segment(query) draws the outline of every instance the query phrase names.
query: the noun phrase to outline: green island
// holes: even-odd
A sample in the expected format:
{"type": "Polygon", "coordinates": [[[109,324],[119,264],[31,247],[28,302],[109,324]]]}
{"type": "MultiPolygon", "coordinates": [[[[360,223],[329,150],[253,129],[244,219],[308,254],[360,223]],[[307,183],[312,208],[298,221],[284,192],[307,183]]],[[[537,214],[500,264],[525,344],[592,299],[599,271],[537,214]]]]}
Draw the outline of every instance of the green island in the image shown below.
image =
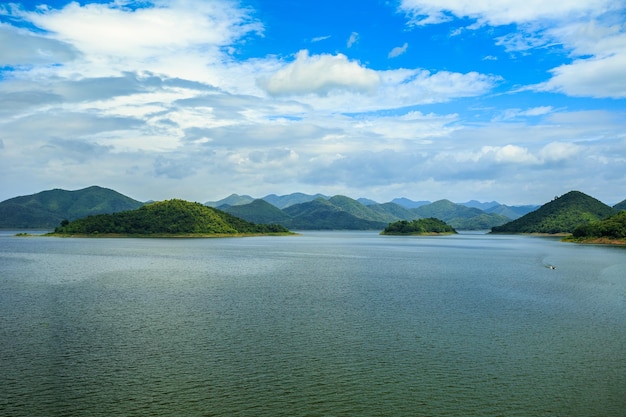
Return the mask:
{"type": "Polygon", "coordinates": [[[137,209],[108,214],[98,214],[71,221],[63,220],[60,226],[45,236],[74,237],[224,237],[274,235],[295,235],[282,225],[272,224],[256,224],[244,220],[217,209],[200,204],[177,199],[163,201],[147,204],[137,209]]]}
{"type": "Polygon", "coordinates": [[[600,221],[595,221],[576,227],[571,235],[564,238],[564,241],[580,243],[601,244],[613,244],[626,245],[626,209],[619,212],[600,221]]]}
{"type": "Polygon", "coordinates": [[[431,236],[457,234],[456,230],[445,222],[435,218],[424,218],[410,221],[403,220],[391,223],[381,232],[381,235],[410,235],[431,236]]]}

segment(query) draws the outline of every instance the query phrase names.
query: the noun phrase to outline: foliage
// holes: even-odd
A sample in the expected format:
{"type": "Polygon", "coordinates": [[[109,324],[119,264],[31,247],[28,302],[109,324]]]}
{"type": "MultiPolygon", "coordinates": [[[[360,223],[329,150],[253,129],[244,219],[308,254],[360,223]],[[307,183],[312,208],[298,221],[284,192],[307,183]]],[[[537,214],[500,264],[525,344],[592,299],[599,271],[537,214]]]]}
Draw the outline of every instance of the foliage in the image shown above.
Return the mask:
{"type": "Polygon", "coordinates": [[[460,217],[456,218],[452,218],[446,221],[449,225],[458,230],[489,230],[490,228],[504,224],[510,221],[510,218],[498,214],[490,213],[481,213],[481,214],[473,216],[469,218],[464,218],[460,217]]]}
{"type": "Polygon", "coordinates": [[[225,207],[222,210],[230,214],[254,223],[285,223],[289,221],[290,217],[281,210],[262,199],[257,199],[247,204],[225,207]]]}
{"type": "Polygon", "coordinates": [[[626,200],[624,200],[614,206],[613,207],[614,209],[618,211],[622,210],[626,210],[626,200]]]}
{"type": "Polygon", "coordinates": [[[310,202],[298,204],[288,207],[283,210],[291,218],[288,224],[290,229],[327,230],[372,230],[384,228],[386,223],[365,218],[361,218],[335,205],[330,201],[320,197],[310,202]]]}
{"type": "Polygon", "coordinates": [[[367,206],[359,201],[339,195],[330,198],[320,197],[312,201],[292,205],[281,210],[269,204],[263,204],[263,200],[258,200],[248,204],[242,205],[223,207],[224,211],[253,222],[269,222],[281,224],[292,229],[315,229],[319,230],[328,229],[350,229],[354,230],[381,229],[390,223],[401,220],[412,220],[422,217],[434,217],[444,221],[456,229],[473,230],[488,229],[496,225],[501,225],[511,220],[507,217],[496,214],[489,214],[477,208],[470,208],[444,200],[423,206],[418,209],[407,209],[395,203],[374,204],[367,206]]]}
{"type": "Polygon", "coordinates": [[[615,239],[626,239],[626,210],[623,210],[618,213],[603,220],[591,222],[587,224],[581,225],[575,228],[572,235],[576,238],[603,238],[603,237],[615,239]]]}
{"type": "Polygon", "coordinates": [[[489,214],[482,210],[474,207],[469,207],[449,201],[444,199],[410,210],[419,217],[431,217],[439,219],[447,223],[456,229],[471,230],[482,230],[507,223],[510,219],[504,216],[497,214],[489,214]]]}
{"type": "Polygon", "coordinates": [[[95,215],[73,221],[55,229],[56,234],[138,234],[142,235],[149,234],[226,234],[249,233],[284,233],[289,231],[280,225],[258,225],[246,221],[219,210],[197,203],[193,203],[182,200],[175,199],[145,205],[135,210],[116,213],[95,215]]]}
{"type": "Polygon", "coordinates": [[[612,208],[597,200],[583,193],[576,191],[572,191],[545,204],[538,209],[504,225],[492,228],[492,233],[545,233],[549,234],[564,233],[571,233],[578,226],[602,219],[614,213],[612,208]]]}
{"type": "Polygon", "coordinates": [[[71,220],[91,215],[117,212],[135,209],[144,204],[107,188],[93,186],[81,190],[69,191],[57,189],[45,191],[36,194],[12,198],[0,203],[0,227],[7,228],[51,228],[59,224],[60,220],[67,219],[71,220]]]}
{"type": "Polygon", "coordinates": [[[409,234],[413,235],[434,234],[452,234],[456,233],[455,229],[446,223],[436,218],[426,218],[422,219],[417,219],[412,221],[402,220],[397,222],[391,223],[383,230],[382,234],[409,234]]]}

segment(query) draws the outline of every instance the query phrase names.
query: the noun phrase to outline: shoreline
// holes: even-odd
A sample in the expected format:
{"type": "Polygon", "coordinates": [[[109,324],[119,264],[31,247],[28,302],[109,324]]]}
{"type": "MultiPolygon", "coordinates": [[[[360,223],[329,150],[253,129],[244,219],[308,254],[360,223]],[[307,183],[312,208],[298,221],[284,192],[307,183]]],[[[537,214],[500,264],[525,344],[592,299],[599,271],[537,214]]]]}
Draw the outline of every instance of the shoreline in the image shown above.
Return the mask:
{"type": "Polygon", "coordinates": [[[53,232],[40,235],[36,235],[25,233],[19,233],[14,236],[19,237],[44,237],[67,238],[156,238],[160,239],[191,238],[225,238],[273,236],[296,236],[300,234],[292,232],[276,233],[234,233],[230,234],[224,233],[182,233],[170,234],[164,233],[142,234],[109,233],[87,234],[62,234],[53,232]]]}
{"type": "Polygon", "coordinates": [[[626,240],[616,239],[604,237],[579,238],[576,238],[569,236],[560,241],[571,243],[585,244],[602,245],[609,245],[622,246],[626,245],[626,240]]]}

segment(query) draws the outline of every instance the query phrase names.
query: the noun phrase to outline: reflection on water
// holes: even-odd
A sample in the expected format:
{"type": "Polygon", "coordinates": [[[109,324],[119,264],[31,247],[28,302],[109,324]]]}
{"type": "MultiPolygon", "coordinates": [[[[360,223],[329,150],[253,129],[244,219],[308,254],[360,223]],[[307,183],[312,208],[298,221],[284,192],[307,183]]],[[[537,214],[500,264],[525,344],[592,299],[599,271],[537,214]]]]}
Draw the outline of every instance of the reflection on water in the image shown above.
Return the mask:
{"type": "Polygon", "coordinates": [[[620,416],[626,408],[626,251],[620,248],[571,245],[548,239],[514,236],[463,235],[435,238],[379,236],[375,233],[309,232],[301,236],[234,239],[74,239],[0,237],[0,376],[0,416],[100,415],[275,416],[343,415],[620,416]]]}

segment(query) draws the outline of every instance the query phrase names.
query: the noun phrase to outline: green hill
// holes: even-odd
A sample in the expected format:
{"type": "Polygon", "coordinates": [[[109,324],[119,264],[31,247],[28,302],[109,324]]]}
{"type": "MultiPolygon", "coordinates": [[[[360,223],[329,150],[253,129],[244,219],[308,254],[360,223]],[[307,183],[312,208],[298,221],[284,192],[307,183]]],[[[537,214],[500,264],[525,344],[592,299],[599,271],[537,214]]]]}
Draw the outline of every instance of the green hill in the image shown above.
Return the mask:
{"type": "Polygon", "coordinates": [[[328,202],[334,206],[358,218],[378,222],[384,223],[388,222],[388,217],[355,200],[345,196],[337,195],[330,198],[328,202]]]}
{"type": "Polygon", "coordinates": [[[328,199],[330,197],[320,194],[310,195],[302,193],[297,192],[292,194],[279,196],[274,194],[271,194],[264,197],[262,199],[276,207],[280,209],[283,209],[292,205],[304,203],[312,201],[318,198],[328,199]]]}
{"type": "Polygon", "coordinates": [[[266,201],[261,199],[257,199],[248,204],[225,207],[222,210],[235,216],[246,220],[250,222],[262,224],[273,223],[284,224],[288,224],[291,218],[281,210],[266,201]]]}
{"type": "Polygon", "coordinates": [[[484,210],[486,213],[493,214],[497,214],[508,218],[512,220],[515,220],[539,208],[539,206],[530,205],[520,206],[509,206],[501,204],[484,210]]]}
{"type": "Polygon", "coordinates": [[[246,221],[219,210],[202,204],[173,199],[144,205],[138,209],[116,213],[95,215],[65,223],[55,229],[55,235],[94,235],[111,234],[134,235],[225,235],[248,234],[288,233],[287,229],[278,225],[257,225],[246,221]]]}
{"type": "Polygon", "coordinates": [[[492,228],[492,233],[545,233],[549,234],[564,233],[571,233],[578,226],[606,218],[615,212],[613,208],[579,191],[571,191],[542,206],[538,209],[506,224],[492,228]]]}
{"type": "Polygon", "coordinates": [[[283,211],[292,218],[289,224],[291,229],[314,230],[366,230],[381,229],[385,227],[387,223],[359,217],[342,208],[345,202],[343,199],[339,199],[340,207],[323,198],[318,198],[310,202],[298,204],[287,207],[283,211]]]}
{"type": "Polygon", "coordinates": [[[218,207],[227,205],[228,206],[234,206],[248,204],[255,200],[253,198],[247,195],[239,195],[234,193],[229,196],[221,200],[205,202],[204,204],[211,207],[218,207]]]}
{"type": "Polygon", "coordinates": [[[626,209],[621,211],[603,220],[591,222],[587,224],[581,225],[575,228],[571,240],[580,242],[603,243],[626,243],[626,209]]]}
{"type": "Polygon", "coordinates": [[[398,204],[391,202],[386,203],[369,205],[368,208],[381,214],[389,223],[400,220],[411,220],[415,219],[420,216],[408,209],[398,204]]]}
{"type": "Polygon", "coordinates": [[[456,229],[463,230],[482,230],[489,229],[495,226],[504,224],[511,220],[509,218],[498,214],[486,213],[482,210],[474,207],[469,207],[449,201],[444,199],[410,210],[419,217],[424,218],[436,218],[442,220],[456,229]]]}
{"type": "Polygon", "coordinates": [[[624,200],[619,203],[613,206],[614,209],[618,211],[622,210],[626,210],[626,200],[624,200]]]}
{"type": "Polygon", "coordinates": [[[433,218],[426,218],[422,219],[418,219],[411,221],[404,220],[392,223],[385,228],[381,234],[386,235],[430,235],[453,234],[457,233],[454,228],[439,219],[433,218]]]}
{"type": "Polygon", "coordinates": [[[71,191],[56,189],[41,192],[31,195],[17,197],[0,202],[0,228],[53,228],[59,225],[62,220],[72,220],[91,215],[109,213],[136,209],[145,203],[134,200],[115,191],[97,186],[92,186],[81,190],[71,191]]]}

